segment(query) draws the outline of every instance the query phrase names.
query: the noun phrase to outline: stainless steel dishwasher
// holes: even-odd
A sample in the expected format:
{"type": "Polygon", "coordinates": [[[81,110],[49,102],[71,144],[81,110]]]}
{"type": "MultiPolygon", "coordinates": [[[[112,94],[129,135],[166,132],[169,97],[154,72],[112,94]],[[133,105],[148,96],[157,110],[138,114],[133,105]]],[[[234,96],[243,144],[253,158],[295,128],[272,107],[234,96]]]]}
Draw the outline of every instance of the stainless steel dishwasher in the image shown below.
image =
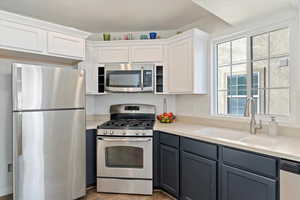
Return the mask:
{"type": "Polygon", "coordinates": [[[280,200],[299,200],[300,198],[300,163],[286,160],[281,160],[280,167],[280,200]]]}

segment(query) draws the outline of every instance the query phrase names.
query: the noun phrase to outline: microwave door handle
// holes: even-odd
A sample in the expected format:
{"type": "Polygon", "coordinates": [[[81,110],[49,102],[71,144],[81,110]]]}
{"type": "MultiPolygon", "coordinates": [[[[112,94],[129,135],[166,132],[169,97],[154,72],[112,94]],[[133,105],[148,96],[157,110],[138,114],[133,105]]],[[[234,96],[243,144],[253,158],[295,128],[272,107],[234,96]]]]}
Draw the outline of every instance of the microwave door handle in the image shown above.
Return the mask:
{"type": "Polygon", "coordinates": [[[101,137],[97,139],[109,142],[148,142],[152,140],[150,138],[144,139],[117,139],[101,138],[101,137]]]}
{"type": "Polygon", "coordinates": [[[141,90],[144,90],[144,67],[141,67],[141,90]]]}

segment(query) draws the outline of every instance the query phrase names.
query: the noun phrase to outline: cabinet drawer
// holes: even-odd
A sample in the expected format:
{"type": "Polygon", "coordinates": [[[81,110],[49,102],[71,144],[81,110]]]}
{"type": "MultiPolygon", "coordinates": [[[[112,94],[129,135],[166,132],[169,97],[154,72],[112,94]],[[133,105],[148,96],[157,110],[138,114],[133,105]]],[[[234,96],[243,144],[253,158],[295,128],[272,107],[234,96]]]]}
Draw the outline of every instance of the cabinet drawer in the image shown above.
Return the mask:
{"type": "Polygon", "coordinates": [[[174,135],[164,133],[160,132],[160,143],[171,146],[177,148],[179,148],[179,137],[174,135]]]}
{"type": "Polygon", "coordinates": [[[186,138],[182,138],[181,143],[181,149],[184,151],[192,153],[205,157],[213,159],[215,159],[215,161],[218,157],[217,149],[217,145],[207,143],[186,138]]]}
{"type": "Polygon", "coordinates": [[[238,167],[255,172],[259,174],[264,175],[270,177],[276,177],[277,175],[277,160],[275,159],[263,156],[248,152],[241,151],[229,148],[223,147],[223,159],[224,163],[238,167]]]}

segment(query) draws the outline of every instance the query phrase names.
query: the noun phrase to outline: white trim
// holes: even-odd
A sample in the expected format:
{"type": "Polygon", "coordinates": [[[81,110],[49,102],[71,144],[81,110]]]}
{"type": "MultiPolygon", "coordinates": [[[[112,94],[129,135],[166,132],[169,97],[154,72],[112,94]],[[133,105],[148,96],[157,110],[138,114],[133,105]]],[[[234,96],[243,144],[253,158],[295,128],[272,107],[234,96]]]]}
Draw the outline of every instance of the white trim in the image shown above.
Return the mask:
{"type": "Polygon", "coordinates": [[[9,22],[12,22],[24,25],[42,29],[48,31],[52,31],[60,33],[65,34],[71,35],[75,37],[79,37],[83,39],[86,39],[91,33],[79,30],[75,28],[69,27],[40,20],[29,17],[27,17],[13,13],[1,10],[0,11],[0,19],[5,20],[9,22]]]}

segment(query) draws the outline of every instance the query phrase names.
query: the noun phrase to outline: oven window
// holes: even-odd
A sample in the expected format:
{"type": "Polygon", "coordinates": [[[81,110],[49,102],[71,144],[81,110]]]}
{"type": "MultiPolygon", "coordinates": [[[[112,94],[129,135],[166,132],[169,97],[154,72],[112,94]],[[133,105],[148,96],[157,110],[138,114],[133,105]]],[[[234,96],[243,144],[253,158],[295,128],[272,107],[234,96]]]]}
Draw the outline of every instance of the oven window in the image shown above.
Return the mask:
{"type": "Polygon", "coordinates": [[[138,147],[122,146],[114,146],[112,147],[106,147],[105,151],[106,167],[119,168],[143,168],[143,149],[138,147]]]}
{"type": "Polygon", "coordinates": [[[132,70],[130,71],[108,71],[106,74],[106,85],[109,87],[129,87],[133,88],[137,87],[141,87],[141,71],[137,70],[132,70]]]}

